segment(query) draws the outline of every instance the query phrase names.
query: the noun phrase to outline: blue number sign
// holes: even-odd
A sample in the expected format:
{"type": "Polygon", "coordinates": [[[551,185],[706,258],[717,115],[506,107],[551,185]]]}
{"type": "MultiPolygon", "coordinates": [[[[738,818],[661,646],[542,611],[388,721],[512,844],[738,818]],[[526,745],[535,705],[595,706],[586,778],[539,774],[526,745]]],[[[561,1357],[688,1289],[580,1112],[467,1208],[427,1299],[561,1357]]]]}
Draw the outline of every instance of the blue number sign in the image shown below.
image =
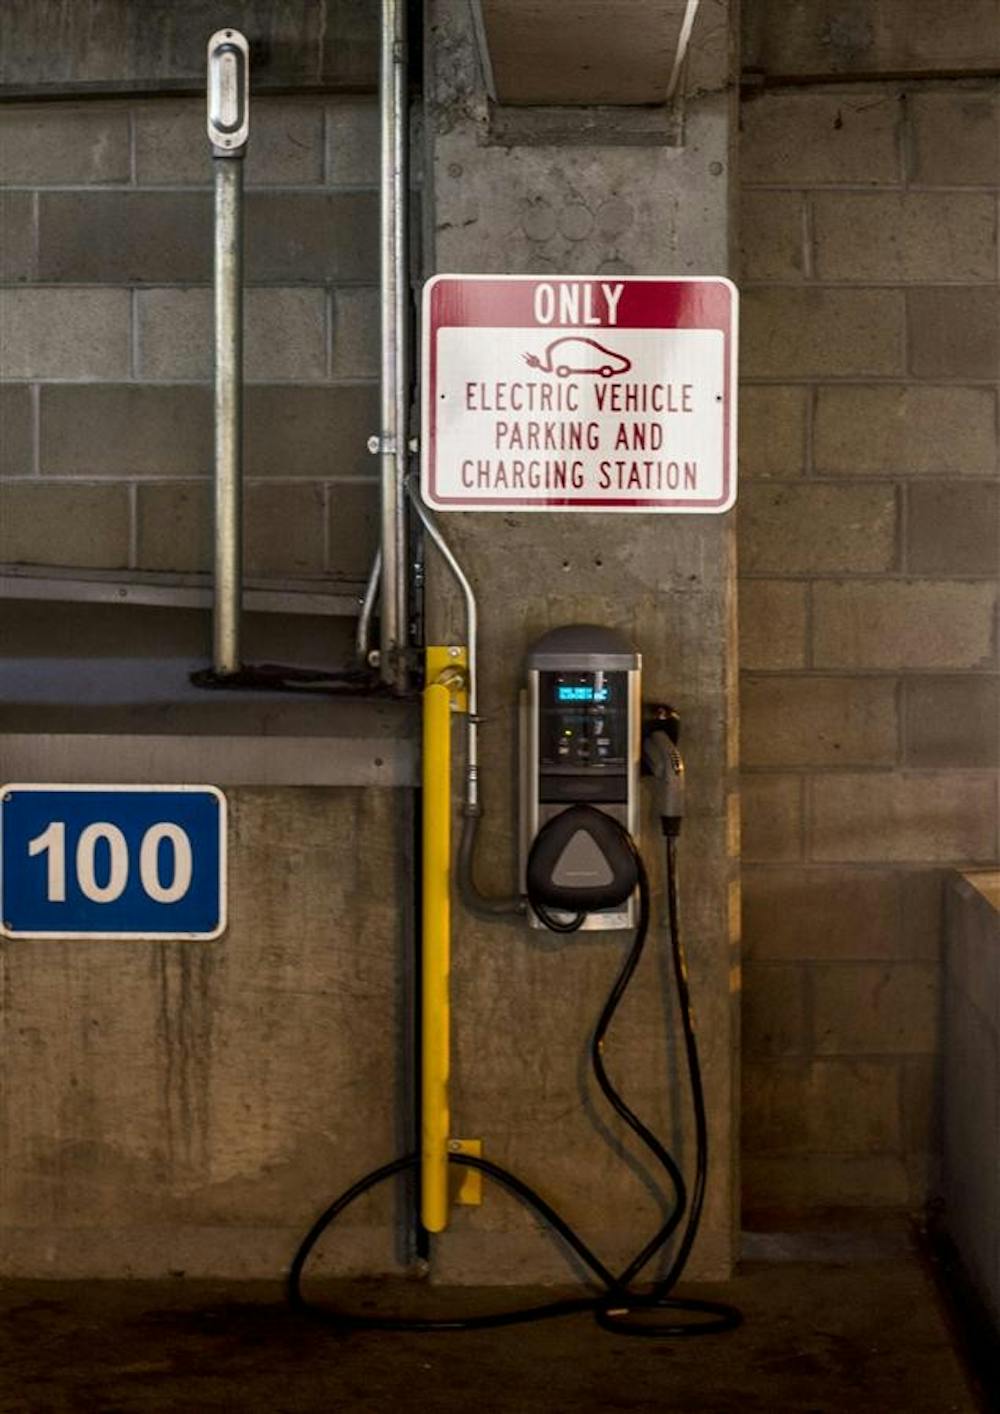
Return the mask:
{"type": "Polygon", "coordinates": [[[210,939],[220,936],[226,926],[226,801],[221,791],[211,786],[10,785],[0,787],[0,934],[9,938],[210,939]]]}

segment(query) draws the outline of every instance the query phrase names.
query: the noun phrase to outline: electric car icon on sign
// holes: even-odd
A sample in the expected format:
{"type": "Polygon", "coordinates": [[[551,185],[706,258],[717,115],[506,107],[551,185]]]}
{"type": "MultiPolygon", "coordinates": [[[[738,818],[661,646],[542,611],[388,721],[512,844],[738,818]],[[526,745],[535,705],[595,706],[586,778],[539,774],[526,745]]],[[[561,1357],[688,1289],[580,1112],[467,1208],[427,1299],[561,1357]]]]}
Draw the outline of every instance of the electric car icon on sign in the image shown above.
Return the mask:
{"type": "Polygon", "coordinates": [[[594,340],[579,336],[566,336],[548,343],[542,359],[533,354],[524,353],[523,358],[529,367],[564,378],[572,374],[589,374],[606,378],[627,373],[633,365],[627,357],[611,350],[594,340]]]}

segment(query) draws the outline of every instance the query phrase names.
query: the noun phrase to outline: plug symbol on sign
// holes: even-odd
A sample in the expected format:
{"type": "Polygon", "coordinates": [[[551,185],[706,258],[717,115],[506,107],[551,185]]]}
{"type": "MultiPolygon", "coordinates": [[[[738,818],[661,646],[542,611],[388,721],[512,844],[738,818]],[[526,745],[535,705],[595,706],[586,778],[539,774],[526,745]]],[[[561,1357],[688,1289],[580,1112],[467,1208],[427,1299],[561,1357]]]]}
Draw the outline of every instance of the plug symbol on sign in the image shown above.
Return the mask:
{"type": "Polygon", "coordinates": [[[591,339],[578,336],[566,336],[548,343],[542,359],[528,352],[522,356],[529,367],[564,378],[572,374],[588,374],[608,378],[628,372],[633,366],[628,358],[591,339]]]}

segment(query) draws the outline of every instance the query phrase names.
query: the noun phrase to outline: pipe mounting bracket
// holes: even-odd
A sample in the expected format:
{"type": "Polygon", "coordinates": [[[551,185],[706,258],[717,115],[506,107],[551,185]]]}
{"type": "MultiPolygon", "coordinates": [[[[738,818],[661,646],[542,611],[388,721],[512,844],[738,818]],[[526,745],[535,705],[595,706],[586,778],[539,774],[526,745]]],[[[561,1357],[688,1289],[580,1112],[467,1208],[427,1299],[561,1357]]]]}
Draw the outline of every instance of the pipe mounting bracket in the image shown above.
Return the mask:
{"type": "Polygon", "coordinates": [[[428,683],[440,683],[448,688],[451,698],[451,711],[456,712],[468,712],[468,652],[464,646],[454,645],[444,646],[436,645],[426,647],[426,677],[428,683]]]}

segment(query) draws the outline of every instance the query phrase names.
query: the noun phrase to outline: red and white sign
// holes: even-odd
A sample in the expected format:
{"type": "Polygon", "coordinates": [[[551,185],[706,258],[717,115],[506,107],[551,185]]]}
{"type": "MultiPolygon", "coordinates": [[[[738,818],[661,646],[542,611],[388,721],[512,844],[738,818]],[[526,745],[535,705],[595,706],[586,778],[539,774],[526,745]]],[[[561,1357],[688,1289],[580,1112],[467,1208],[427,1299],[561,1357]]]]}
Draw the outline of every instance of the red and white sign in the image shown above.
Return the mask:
{"type": "Polygon", "coordinates": [[[433,277],[424,288],[422,496],[436,510],[506,510],[724,512],[736,497],[736,423],[737,291],[725,278],[452,276],[433,277]]]}

